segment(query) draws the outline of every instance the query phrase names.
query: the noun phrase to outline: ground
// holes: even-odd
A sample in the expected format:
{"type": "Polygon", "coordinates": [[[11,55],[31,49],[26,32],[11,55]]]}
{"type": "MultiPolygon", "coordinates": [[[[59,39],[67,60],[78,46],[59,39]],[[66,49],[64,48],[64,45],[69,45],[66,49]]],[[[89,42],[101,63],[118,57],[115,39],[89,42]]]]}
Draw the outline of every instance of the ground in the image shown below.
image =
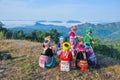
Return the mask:
{"type": "MultiPolygon", "coordinates": [[[[43,69],[39,67],[38,62],[39,57],[41,52],[42,52],[42,44],[40,43],[23,40],[0,40],[0,52],[9,52],[12,56],[13,58],[8,60],[4,60],[0,61],[0,80],[120,80],[120,61],[112,58],[106,57],[102,55],[96,53],[98,62],[99,66],[100,64],[100,69],[94,69],[90,68],[89,71],[90,72],[84,73],[79,70],[81,69],[73,69],[69,72],[61,72],[58,67],[57,65],[56,67],[49,69],[43,69]]],[[[59,62],[59,59],[56,55],[57,62],[59,62]]]]}

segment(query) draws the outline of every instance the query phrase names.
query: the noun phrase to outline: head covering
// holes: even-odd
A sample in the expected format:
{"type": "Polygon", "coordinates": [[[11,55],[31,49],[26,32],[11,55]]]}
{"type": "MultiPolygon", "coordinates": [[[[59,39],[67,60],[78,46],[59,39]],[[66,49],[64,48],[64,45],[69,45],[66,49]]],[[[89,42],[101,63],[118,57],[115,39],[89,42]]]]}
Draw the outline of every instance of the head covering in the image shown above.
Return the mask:
{"type": "Polygon", "coordinates": [[[64,42],[62,45],[62,47],[64,51],[68,51],[71,47],[70,43],[68,42],[64,42]]]}
{"type": "Polygon", "coordinates": [[[86,33],[91,32],[92,34],[92,29],[91,28],[87,28],[86,31],[86,33]]]}
{"type": "Polygon", "coordinates": [[[75,25],[71,27],[72,30],[76,30],[77,28],[77,26],[75,25]]]}
{"type": "Polygon", "coordinates": [[[45,40],[50,40],[50,38],[52,37],[49,36],[45,37],[45,40]]]}
{"type": "Polygon", "coordinates": [[[59,40],[64,40],[64,38],[65,37],[61,36],[60,35],[59,40]]]}
{"type": "Polygon", "coordinates": [[[78,45],[78,51],[86,51],[86,48],[83,42],[80,42],[78,45]]]}
{"type": "Polygon", "coordinates": [[[44,40],[46,41],[42,44],[45,46],[50,47],[50,41],[48,40],[44,40]]]}
{"type": "Polygon", "coordinates": [[[86,42],[84,44],[87,49],[90,49],[91,47],[90,43],[86,42]]]}

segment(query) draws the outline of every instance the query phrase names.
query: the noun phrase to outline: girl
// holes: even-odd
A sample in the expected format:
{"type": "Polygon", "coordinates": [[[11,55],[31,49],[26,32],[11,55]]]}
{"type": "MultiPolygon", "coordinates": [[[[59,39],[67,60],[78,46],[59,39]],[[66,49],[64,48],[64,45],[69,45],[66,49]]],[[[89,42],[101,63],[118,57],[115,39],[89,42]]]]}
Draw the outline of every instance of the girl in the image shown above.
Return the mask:
{"type": "Polygon", "coordinates": [[[73,52],[73,56],[77,55],[76,54],[77,42],[76,38],[78,37],[79,38],[83,39],[83,37],[81,36],[76,36],[75,31],[76,33],[77,27],[78,26],[72,26],[71,29],[70,33],[69,31],[70,39],[71,40],[69,40],[71,44],[71,51],[73,52]]]}
{"type": "Polygon", "coordinates": [[[75,32],[76,32],[77,26],[72,26],[71,29],[70,33],[69,31],[70,39],[71,40],[69,40],[71,44],[71,49],[76,49],[76,46],[77,44],[75,32]]]}
{"type": "Polygon", "coordinates": [[[40,67],[44,68],[48,68],[53,67],[56,65],[56,60],[53,55],[52,49],[50,48],[50,44],[51,45],[49,40],[45,40],[44,44],[42,45],[44,45],[44,49],[42,53],[41,54],[40,58],[39,59],[39,63],[40,67]]]}
{"type": "Polygon", "coordinates": [[[85,43],[89,43],[90,45],[94,44],[94,41],[93,41],[91,36],[92,30],[93,29],[90,28],[86,29],[86,35],[84,37],[84,41],[85,43]]]}
{"type": "Polygon", "coordinates": [[[62,49],[62,45],[64,41],[64,37],[62,36],[60,36],[59,39],[60,42],[57,43],[56,50],[57,55],[59,55],[62,49]]]}
{"type": "Polygon", "coordinates": [[[71,46],[69,42],[64,42],[62,45],[63,49],[64,50],[60,52],[60,57],[59,55],[60,59],[61,62],[60,63],[60,70],[63,71],[70,71],[71,67],[71,62],[73,58],[72,53],[70,50],[71,46]]]}

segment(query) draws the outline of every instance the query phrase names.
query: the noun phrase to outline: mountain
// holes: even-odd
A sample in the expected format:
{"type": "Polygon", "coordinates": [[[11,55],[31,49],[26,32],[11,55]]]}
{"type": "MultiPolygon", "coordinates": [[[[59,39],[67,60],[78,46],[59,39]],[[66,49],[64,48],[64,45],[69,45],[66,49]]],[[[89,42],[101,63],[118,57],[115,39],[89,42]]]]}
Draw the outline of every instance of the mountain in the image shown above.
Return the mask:
{"type": "Polygon", "coordinates": [[[50,21],[48,22],[55,23],[62,23],[62,21],[54,20],[56,21],[50,21]]]}
{"type": "Polygon", "coordinates": [[[70,20],[65,23],[82,23],[80,21],[70,20]]]}
{"type": "MultiPolygon", "coordinates": [[[[114,23],[99,24],[85,23],[77,25],[77,29],[76,33],[77,35],[81,35],[83,36],[87,33],[85,32],[86,28],[92,28],[93,32],[92,34],[94,37],[103,38],[114,38],[112,39],[116,38],[120,38],[120,34],[119,36],[120,32],[120,22],[112,22],[114,23]]],[[[11,30],[16,30],[14,31],[22,30],[26,33],[29,33],[34,30],[47,31],[52,30],[50,29],[55,29],[63,35],[66,36],[70,35],[69,34],[70,28],[68,28],[65,26],[61,26],[49,24],[41,24],[40,22],[36,22],[34,25],[21,27],[9,28],[11,30]]]]}
{"type": "Polygon", "coordinates": [[[56,20],[52,21],[42,20],[40,20],[36,22],[42,23],[40,22],[46,22],[57,23],[62,23],[62,21],[56,20]]]}
{"type": "MultiPolygon", "coordinates": [[[[94,25],[96,24],[87,23],[79,25],[78,26],[78,30],[76,31],[82,33],[80,34],[85,34],[85,29],[88,28],[92,28],[93,32],[93,36],[103,38],[120,38],[120,34],[119,36],[120,32],[120,22],[115,22],[111,23],[102,24],[98,24],[94,25]],[[83,33],[83,31],[84,31],[84,32],[83,33]]],[[[78,32],[77,34],[79,34],[78,32]]]]}
{"type": "Polygon", "coordinates": [[[10,30],[17,31],[22,30],[26,33],[29,33],[35,30],[46,31],[48,31],[52,29],[56,29],[58,32],[64,34],[65,35],[69,34],[66,32],[69,32],[69,28],[68,28],[64,26],[60,26],[49,24],[42,24],[38,22],[37,21],[34,25],[21,27],[9,28],[10,30]]]}

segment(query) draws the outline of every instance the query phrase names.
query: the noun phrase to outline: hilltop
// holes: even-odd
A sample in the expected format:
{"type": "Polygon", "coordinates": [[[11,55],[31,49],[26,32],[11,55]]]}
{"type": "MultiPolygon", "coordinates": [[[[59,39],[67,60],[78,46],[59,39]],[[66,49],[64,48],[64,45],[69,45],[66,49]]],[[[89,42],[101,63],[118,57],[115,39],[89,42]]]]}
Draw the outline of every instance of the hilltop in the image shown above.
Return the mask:
{"type": "MultiPolygon", "coordinates": [[[[41,80],[39,79],[44,80],[119,80],[120,78],[120,72],[119,74],[120,68],[120,60],[117,60],[113,58],[107,57],[104,56],[96,53],[96,54],[98,58],[98,64],[100,65],[100,69],[89,69],[91,70],[87,73],[83,73],[78,69],[73,69],[69,72],[61,72],[57,65],[55,68],[47,69],[43,69],[39,67],[38,62],[39,57],[41,52],[42,52],[42,44],[40,43],[23,40],[1,40],[0,43],[0,52],[7,52],[11,53],[11,54],[13,58],[9,60],[6,60],[0,61],[0,70],[3,70],[3,72],[0,72],[0,79],[3,80],[41,80]]],[[[57,62],[59,62],[59,60],[57,56],[54,56],[57,58],[57,62]]]]}

